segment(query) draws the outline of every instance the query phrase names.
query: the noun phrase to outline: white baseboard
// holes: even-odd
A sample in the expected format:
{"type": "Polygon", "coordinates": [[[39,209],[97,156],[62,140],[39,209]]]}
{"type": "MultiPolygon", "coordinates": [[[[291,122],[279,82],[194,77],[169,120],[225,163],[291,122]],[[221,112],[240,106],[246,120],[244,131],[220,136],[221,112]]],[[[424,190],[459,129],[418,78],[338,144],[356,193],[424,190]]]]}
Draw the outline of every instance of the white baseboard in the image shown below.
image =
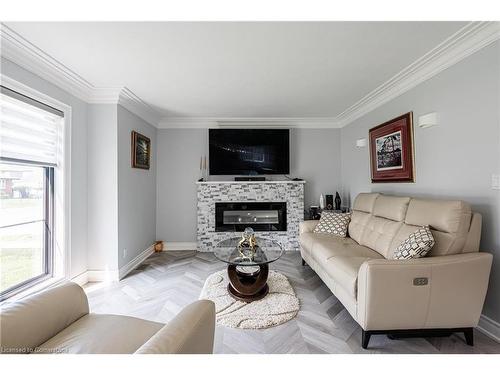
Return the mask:
{"type": "Polygon", "coordinates": [[[118,272],[118,276],[120,280],[123,278],[129,273],[136,268],[147,258],[154,252],[154,244],[153,244],[137,256],[124,266],[120,268],[118,272]]]}
{"type": "Polygon", "coordinates": [[[195,242],[165,242],[164,244],[163,251],[180,250],[196,250],[197,248],[197,243],[195,242]]]}
{"type": "Polygon", "coordinates": [[[71,280],[81,286],[82,286],[88,283],[88,271],[86,271],[72,278],[71,279],[71,280]]]}
{"type": "Polygon", "coordinates": [[[154,245],[152,245],[146,249],[124,266],[117,270],[88,270],[75,277],[70,280],[80,285],[84,285],[89,282],[107,282],[118,281],[125,277],[129,273],[136,268],[148,257],[154,252],[154,245]]]}
{"type": "Polygon", "coordinates": [[[500,323],[495,321],[492,319],[483,315],[481,315],[477,329],[484,334],[496,341],[500,343],[500,323]]]}
{"type": "Polygon", "coordinates": [[[107,282],[118,281],[119,279],[119,271],[117,270],[88,270],[87,273],[87,278],[88,282],[107,282]]]}

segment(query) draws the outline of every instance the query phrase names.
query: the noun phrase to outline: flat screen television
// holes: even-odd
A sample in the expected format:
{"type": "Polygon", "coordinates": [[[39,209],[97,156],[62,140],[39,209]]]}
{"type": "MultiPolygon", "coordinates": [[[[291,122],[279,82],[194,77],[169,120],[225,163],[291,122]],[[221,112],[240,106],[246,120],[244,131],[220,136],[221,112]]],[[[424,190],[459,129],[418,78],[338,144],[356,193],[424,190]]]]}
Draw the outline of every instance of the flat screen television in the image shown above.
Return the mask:
{"type": "Polygon", "coordinates": [[[209,170],[211,175],[254,175],[277,174],[289,174],[289,129],[209,129],[209,170]]]}

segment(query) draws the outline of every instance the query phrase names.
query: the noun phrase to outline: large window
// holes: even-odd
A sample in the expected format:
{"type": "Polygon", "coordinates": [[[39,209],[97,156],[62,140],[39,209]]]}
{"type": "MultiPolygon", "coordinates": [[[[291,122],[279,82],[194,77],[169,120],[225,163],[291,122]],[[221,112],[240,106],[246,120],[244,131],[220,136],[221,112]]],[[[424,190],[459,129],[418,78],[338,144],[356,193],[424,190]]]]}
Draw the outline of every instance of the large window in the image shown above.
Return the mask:
{"type": "Polygon", "coordinates": [[[53,272],[54,238],[54,177],[58,162],[62,117],[62,112],[2,86],[1,85],[0,151],[0,301],[23,289],[51,277],[53,272]]]}

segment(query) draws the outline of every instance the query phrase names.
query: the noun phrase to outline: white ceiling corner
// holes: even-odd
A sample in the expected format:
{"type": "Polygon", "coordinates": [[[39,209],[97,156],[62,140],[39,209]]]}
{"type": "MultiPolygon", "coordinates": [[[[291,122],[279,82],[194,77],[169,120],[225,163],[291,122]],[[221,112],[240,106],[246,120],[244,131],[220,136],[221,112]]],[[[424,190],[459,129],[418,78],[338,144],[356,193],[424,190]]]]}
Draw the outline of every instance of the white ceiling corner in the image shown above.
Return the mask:
{"type": "Polygon", "coordinates": [[[336,119],[340,127],[345,126],[380,106],[404,93],[472,54],[492,43],[500,38],[500,22],[470,22],[465,26],[423,56],[372,91],[357,102],[338,115],[336,119]]]}
{"type": "Polygon", "coordinates": [[[1,42],[1,56],[7,59],[61,88],[78,98],[88,103],[95,104],[119,104],[152,125],[157,127],[161,117],[155,110],[145,103],[130,90],[125,87],[96,87],[72,70],[57,60],[40,49],[7,26],[3,22],[0,26],[1,42]]]}
{"type": "Polygon", "coordinates": [[[151,124],[160,128],[189,128],[262,126],[271,127],[324,128],[335,128],[342,127],[407,91],[500,38],[500,22],[469,22],[464,26],[436,46],[378,86],[352,105],[335,116],[322,117],[215,117],[162,115],[151,106],[125,87],[97,87],[45,52],[4,24],[1,25],[2,56],[21,66],[67,91],[73,95],[89,103],[115,103],[121,105],[151,124]]]}

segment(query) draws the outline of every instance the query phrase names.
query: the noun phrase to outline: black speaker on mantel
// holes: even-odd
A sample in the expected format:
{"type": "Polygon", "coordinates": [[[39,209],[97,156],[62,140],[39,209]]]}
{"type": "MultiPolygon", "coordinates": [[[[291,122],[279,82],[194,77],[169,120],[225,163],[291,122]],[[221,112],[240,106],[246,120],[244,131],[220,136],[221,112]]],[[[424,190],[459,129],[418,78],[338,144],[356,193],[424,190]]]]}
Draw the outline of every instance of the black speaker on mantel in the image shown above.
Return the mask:
{"type": "Polygon", "coordinates": [[[325,209],[328,210],[333,210],[334,208],[334,199],[333,195],[326,195],[326,204],[325,209]]]}

